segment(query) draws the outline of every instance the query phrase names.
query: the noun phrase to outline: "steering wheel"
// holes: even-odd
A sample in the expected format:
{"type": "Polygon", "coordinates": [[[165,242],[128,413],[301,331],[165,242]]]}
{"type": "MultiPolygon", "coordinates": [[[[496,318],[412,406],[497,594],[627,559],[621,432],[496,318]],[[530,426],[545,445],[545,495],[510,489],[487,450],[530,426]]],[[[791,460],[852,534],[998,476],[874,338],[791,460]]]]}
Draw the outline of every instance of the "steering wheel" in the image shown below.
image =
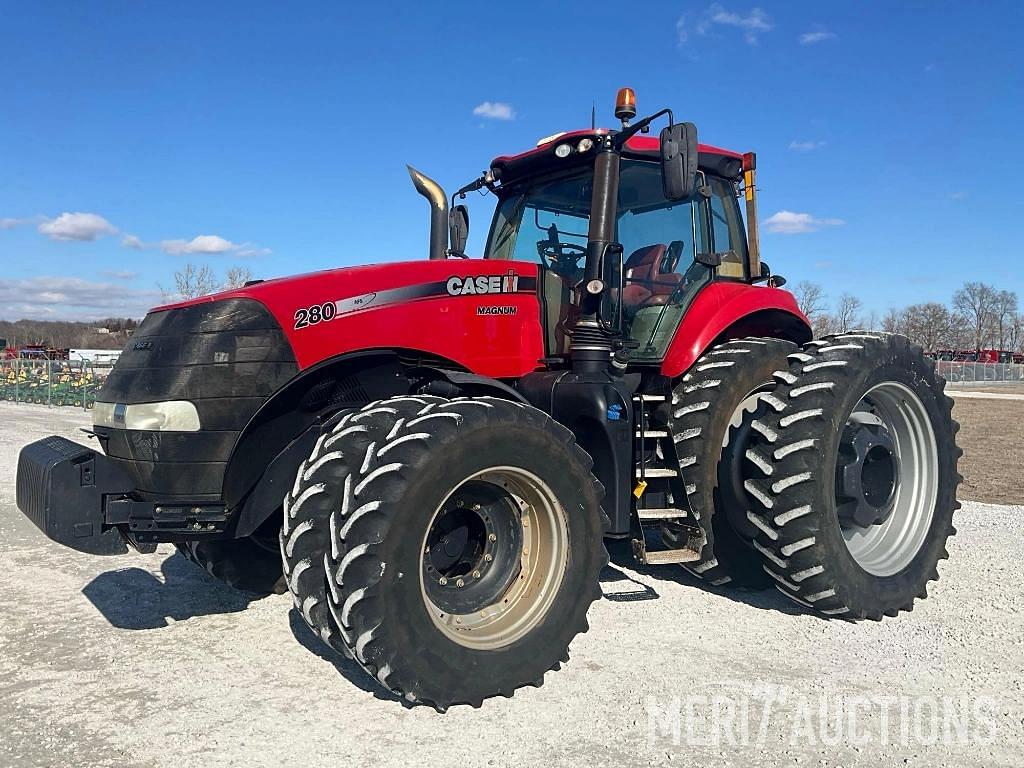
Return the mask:
{"type": "Polygon", "coordinates": [[[579,244],[554,241],[546,239],[537,242],[538,253],[541,257],[549,262],[551,270],[562,276],[572,276],[578,269],[578,261],[586,255],[586,247],[579,244]]]}

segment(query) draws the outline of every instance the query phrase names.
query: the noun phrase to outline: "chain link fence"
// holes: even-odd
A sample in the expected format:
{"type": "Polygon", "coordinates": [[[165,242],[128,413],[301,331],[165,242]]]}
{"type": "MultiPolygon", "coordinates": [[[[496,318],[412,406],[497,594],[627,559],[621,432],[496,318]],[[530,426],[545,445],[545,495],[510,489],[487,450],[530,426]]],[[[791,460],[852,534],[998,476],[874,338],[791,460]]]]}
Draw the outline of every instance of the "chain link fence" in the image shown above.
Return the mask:
{"type": "Polygon", "coordinates": [[[87,360],[52,359],[40,356],[28,358],[20,358],[0,360],[0,400],[21,403],[32,403],[53,407],[74,407],[87,410],[92,408],[96,399],[96,393],[109,371],[109,366],[98,366],[87,360]]]}
{"type": "Polygon", "coordinates": [[[985,386],[1020,385],[1024,382],[1024,365],[1020,364],[986,363],[938,361],[937,366],[938,372],[952,385],[964,388],[985,386]]]}

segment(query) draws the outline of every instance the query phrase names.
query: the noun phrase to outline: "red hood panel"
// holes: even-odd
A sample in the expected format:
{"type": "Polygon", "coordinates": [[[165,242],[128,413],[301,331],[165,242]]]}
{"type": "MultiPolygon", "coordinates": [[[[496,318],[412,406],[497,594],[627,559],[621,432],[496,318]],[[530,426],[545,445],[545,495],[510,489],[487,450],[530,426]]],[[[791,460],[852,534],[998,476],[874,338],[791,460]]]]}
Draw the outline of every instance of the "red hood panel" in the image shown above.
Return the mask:
{"type": "Polygon", "coordinates": [[[280,323],[294,351],[300,369],[344,353],[377,348],[404,349],[440,356],[476,373],[496,377],[517,377],[536,369],[544,353],[537,289],[537,265],[523,262],[476,260],[402,262],[336,269],[268,281],[154,309],[160,311],[231,298],[249,298],[264,304],[280,323]]]}

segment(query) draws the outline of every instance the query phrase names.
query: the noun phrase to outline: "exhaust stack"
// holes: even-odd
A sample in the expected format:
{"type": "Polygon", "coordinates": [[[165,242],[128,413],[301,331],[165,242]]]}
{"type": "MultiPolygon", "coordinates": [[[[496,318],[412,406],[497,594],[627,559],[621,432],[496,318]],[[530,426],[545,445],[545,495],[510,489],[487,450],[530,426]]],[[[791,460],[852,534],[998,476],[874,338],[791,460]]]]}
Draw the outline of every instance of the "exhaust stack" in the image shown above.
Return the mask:
{"type": "Polygon", "coordinates": [[[448,238],[447,230],[448,220],[448,209],[447,196],[440,185],[411,166],[406,165],[408,172],[417,191],[426,198],[431,207],[429,245],[429,260],[442,260],[447,258],[448,238]]]}

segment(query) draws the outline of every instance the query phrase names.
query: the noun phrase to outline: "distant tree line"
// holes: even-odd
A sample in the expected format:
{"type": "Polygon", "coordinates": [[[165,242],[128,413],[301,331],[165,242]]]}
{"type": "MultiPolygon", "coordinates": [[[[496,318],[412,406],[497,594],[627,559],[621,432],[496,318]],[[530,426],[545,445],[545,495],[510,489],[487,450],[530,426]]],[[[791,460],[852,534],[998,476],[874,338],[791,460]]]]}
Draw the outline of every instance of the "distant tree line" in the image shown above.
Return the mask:
{"type": "Polygon", "coordinates": [[[891,308],[881,317],[876,312],[865,313],[862,301],[850,293],[842,293],[833,304],[829,303],[822,287],[814,282],[802,281],[795,287],[794,294],[801,309],[811,322],[816,336],[847,331],[856,328],[868,328],[907,335],[927,351],[996,349],[1024,353],[1024,314],[1020,313],[1017,294],[1013,291],[999,290],[982,282],[968,282],[955,292],[950,303],[929,302],[910,305],[900,309],[891,308]]]}
{"type": "Polygon", "coordinates": [[[8,346],[19,346],[40,345],[57,348],[102,349],[122,349],[130,335],[138,325],[138,321],[131,318],[108,318],[101,320],[86,322],[28,320],[8,321],[0,321],[0,339],[5,339],[8,346]]]}
{"type": "MultiPolygon", "coordinates": [[[[0,321],[0,337],[10,346],[40,345],[56,348],[102,349],[122,349],[130,336],[141,320],[130,318],[108,318],[87,322],[30,320],[0,321]]],[[[174,285],[171,290],[159,286],[164,302],[184,300],[238,287],[253,279],[251,271],[247,267],[231,266],[225,272],[223,278],[218,278],[209,265],[196,265],[188,263],[173,274],[174,285]]]]}

